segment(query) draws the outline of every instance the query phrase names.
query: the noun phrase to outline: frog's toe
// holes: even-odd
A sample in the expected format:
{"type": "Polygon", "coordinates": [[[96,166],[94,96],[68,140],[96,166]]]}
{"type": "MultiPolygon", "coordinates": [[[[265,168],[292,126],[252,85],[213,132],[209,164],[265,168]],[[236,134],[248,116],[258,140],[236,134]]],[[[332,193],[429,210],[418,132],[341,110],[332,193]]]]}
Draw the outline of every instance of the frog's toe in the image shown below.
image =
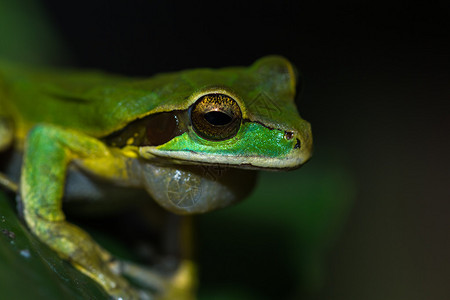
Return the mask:
{"type": "Polygon", "coordinates": [[[174,299],[185,300],[195,300],[195,293],[197,285],[197,276],[196,267],[193,261],[189,260],[182,260],[176,272],[168,281],[165,289],[161,296],[156,299],[161,300],[170,300],[174,299]]]}
{"type": "Polygon", "coordinates": [[[142,290],[140,290],[138,291],[139,295],[139,299],[142,300],[155,300],[155,298],[154,293],[148,291],[142,290]]]}
{"type": "Polygon", "coordinates": [[[112,299],[119,300],[155,300],[155,299],[154,295],[150,292],[148,291],[140,290],[130,287],[125,287],[127,288],[122,288],[114,290],[108,291],[108,292],[112,299]]]}
{"type": "Polygon", "coordinates": [[[154,294],[145,291],[141,291],[140,299],[171,300],[191,300],[195,299],[195,293],[197,284],[196,277],[197,279],[195,264],[189,260],[182,260],[173,275],[170,276],[164,275],[157,271],[128,261],[117,261],[111,264],[112,270],[117,273],[124,275],[131,278],[140,285],[153,291],[154,294]]]}

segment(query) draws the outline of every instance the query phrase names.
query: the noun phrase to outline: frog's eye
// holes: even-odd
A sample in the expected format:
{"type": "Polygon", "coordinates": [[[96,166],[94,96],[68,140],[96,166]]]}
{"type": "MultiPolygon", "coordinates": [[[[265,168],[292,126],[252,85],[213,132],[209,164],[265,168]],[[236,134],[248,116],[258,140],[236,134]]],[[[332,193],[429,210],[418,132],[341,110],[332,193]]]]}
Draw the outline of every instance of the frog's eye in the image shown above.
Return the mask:
{"type": "Polygon", "coordinates": [[[223,140],[231,138],[236,135],[240,127],[242,116],[242,114],[239,106],[235,100],[228,96],[223,94],[207,94],[198,99],[192,108],[190,117],[194,129],[197,134],[203,138],[215,141],[223,140]]]}

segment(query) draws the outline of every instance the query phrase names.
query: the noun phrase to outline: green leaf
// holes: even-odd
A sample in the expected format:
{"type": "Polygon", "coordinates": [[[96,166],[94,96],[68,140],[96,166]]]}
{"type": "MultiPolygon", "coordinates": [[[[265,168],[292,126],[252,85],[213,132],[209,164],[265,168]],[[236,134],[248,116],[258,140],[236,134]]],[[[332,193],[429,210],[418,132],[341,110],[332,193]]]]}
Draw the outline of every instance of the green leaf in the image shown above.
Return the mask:
{"type": "Polygon", "coordinates": [[[0,191],[0,294],[0,299],[108,299],[108,295],[93,281],[78,271],[68,263],[59,258],[58,255],[34,237],[20,220],[13,208],[13,200],[0,191]]]}

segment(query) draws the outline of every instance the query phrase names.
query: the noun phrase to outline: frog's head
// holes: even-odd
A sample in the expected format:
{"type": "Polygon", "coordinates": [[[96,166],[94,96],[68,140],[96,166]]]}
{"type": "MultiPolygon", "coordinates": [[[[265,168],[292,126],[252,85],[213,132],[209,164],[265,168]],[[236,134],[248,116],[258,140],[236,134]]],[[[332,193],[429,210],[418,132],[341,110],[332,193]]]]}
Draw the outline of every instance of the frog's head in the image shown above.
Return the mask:
{"type": "Polygon", "coordinates": [[[132,141],[133,146],[138,146],[139,155],[146,159],[162,159],[176,163],[205,165],[210,164],[241,168],[281,170],[297,168],[311,157],[312,139],[310,124],[300,117],[294,102],[296,83],[296,77],[293,66],[283,57],[270,56],[260,59],[248,68],[237,67],[214,70],[210,69],[200,69],[165,75],[172,77],[155,79],[171,83],[160,90],[153,90],[162,100],[155,110],[135,122],[135,129],[126,130],[134,135],[122,137],[123,141],[132,141]]]}
{"type": "Polygon", "coordinates": [[[266,169],[294,169],[306,162],[311,157],[312,139],[310,124],[299,116],[294,102],[296,83],[296,78],[293,67],[286,59],[276,56],[271,56],[259,60],[247,69],[230,68],[215,71],[207,70],[198,71],[194,74],[185,74],[198,81],[212,83],[190,94],[186,102],[190,104],[186,110],[155,115],[158,124],[164,124],[165,128],[160,128],[158,132],[164,132],[163,143],[153,146],[145,146],[140,148],[141,157],[163,157],[180,162],[227,165],[232,167],[266,169]]]}
{"type": "Polygon", "coordinates": [[[146,188],[156,201],[169,210],[176,213],[196,213],[208,211],[229,205],[241,199],[248,193],[255,174],[239,170],[226,168],[226,173],[220,172],[220,176],[210,176],[204,165],[212,165],[222,170],[224,166],[245,169],[285,170],[297,168],[311,157],[312,139],[310,124],[299,116],[294,102],[296,79],[292,65],[284,57],[270,56],[259,60],[248,68],[236,67],[216,70],[200,69],[160,75],[152,79],[134,84],[132,91],[143,91],[144,96],[135,98],[131,105],[121,107],[120,112],[129,107],[143,109],[135,120],[127,123],[125,127],[106,138],[107,144],[130,150],[131,155],[137,155],[146,160],[160,164],[143,164],[142,174],[146,188]],[[146,88],[154,101],[147,101],[146,88]],[[183,164],[174,168],[173,164],[183,164]]]}

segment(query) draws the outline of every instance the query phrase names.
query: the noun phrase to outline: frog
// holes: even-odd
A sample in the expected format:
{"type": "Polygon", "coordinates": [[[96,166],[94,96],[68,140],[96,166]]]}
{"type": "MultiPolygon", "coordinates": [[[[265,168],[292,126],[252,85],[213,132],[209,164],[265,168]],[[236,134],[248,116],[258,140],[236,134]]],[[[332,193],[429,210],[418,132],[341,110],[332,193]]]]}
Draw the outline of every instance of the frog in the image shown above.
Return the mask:
{"type": "Polygon", "coordinates": [[[98,284],[114,299],[194,299],[197,285],[196,265],[192,257],[190,216],[212,211],[238,203],[250,194],[258,171],[281,171],[297,169],[311,158],[312,152],[312,136],[310,123],[300,117],[295,101],[299,78],[296,68],[283,56],[271,55],[259,59],[248,67],[200,68],[159,74],[148,77],[130,77],[93,70],[43,69],[0,61],[0,153],[12,152],[19,158],[2,169],[0,185],[16,191],[21,215],[32,234],[80,271],[98,284]],[[169,274],[161,274],[150,268],[117,258],[97,243],[87,231],[67,220],[65,212],[66,203],[83,202],[88,208],[97,186],[91,182],[101,182],[107,191],[117,186],[131,192],[123,194],[106,192],[104,201],[91,201],[107,209],[114,202],[133,202],[135,191],[144,192],[144,203],[151,203],[149,210],[160,210],[181,218],[175,234],[183,253],[175,270],[169,274]],[[127,278],[134,278],[143,283],[144,288],[135,287],[127,278]],[[14,171],[18,184],[14,185],[14,171]]]}

